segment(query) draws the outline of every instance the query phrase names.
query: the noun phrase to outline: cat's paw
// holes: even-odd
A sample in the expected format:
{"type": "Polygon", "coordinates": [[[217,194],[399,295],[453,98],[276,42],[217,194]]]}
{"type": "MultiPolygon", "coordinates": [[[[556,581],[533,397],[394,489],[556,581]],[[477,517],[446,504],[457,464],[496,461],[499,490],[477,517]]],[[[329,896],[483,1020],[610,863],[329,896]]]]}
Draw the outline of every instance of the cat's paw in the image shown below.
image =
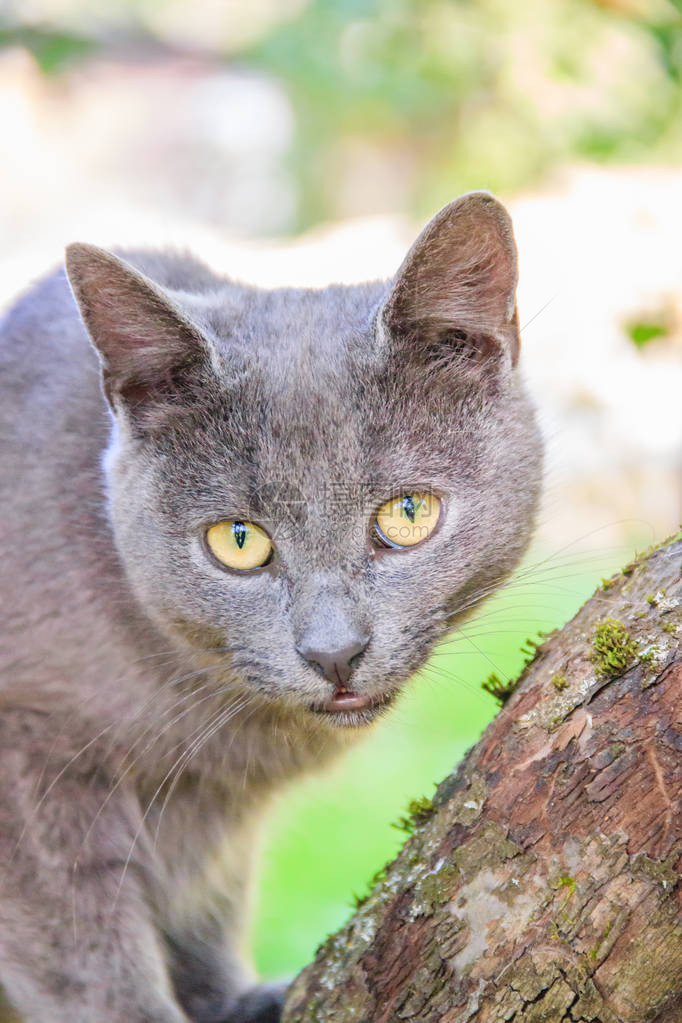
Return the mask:
{"type": "Polygon", "coordinates": [[[287,989],[289,983],[280,982],[276,983],[259,985],[246,991],[231,1008],[223,1023],[279,1023],[287,989]]]}

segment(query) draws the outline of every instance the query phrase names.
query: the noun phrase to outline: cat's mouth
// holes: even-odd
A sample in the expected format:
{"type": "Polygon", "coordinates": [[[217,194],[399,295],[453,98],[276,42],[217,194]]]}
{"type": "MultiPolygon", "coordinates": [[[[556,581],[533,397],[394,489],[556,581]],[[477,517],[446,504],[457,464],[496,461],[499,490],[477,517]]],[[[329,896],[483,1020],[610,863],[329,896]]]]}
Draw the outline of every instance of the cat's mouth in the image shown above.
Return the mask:
{"type": "Polygon", "coordinates": [[[325,716],[339,724],[349,726],[357,726],[370,723],[382,710],[386,709],[396,694],[390,691],[377,695],[361,694],[340,686],[328,700],[310,705],[310,709],[316,714],[325,716]]]}

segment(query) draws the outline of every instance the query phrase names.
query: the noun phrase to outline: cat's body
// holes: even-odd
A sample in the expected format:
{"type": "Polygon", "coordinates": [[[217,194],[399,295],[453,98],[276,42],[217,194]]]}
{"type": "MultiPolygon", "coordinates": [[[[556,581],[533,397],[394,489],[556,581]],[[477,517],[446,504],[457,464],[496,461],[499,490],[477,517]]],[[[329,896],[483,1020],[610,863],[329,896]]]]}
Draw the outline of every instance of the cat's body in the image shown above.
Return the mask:
{"type": "Polygon", "coordinates": [[[240,959],[254,845],[271,790],[338,753],[402,686],[453,622],[510,572],[526,545],[537,498],[541,454],[533,414],[513,368],[518,352],[514,307],[515,265],[508,221],[493,199],[473,196],[449,207],[423,234],[394,283],[266,292],[229,283],[187,256],[134,252],[117,258],[80,246],[70,252],[70,280],[104,367],[104,387],[118,427],[101,392],[100,365],[63,270],[37,285],[8,312],[1,325],[3,514],[0,532],[4,616],[0,655],[0,983],[26,1023],[181,1023],[277,1019],[278,995],[246,990],[240,959]],[[439,531],[416,549],[377,550],[369,534],[373,513],[394,493],[420,487],[441,495],[439,531]],[[207,525],[242,518],[262,524],[274,541],[274,557],[261,571],[236,573],[218,565],[205,547],[207,525]]]}

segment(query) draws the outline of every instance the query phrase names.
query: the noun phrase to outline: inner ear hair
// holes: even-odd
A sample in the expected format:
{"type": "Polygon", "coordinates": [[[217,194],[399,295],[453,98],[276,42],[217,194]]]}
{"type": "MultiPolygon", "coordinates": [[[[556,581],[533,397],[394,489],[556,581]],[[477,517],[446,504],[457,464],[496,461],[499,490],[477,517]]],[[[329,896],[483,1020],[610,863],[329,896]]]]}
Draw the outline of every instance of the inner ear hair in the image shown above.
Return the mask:
{"type": "Polygon", "coordinates": [[[396,276],[393,287],[384,306],[383,321],[389,335],[409,346],[405,354],[420,363],[433,357],[439,361],[447,357],[471,365],[479,365],[507,353],[513,365],[517,362],[520,347],[515,299],[517,276],[516,250],[510,218],[503,206],[490,194],[479,192],[462,196],[441,210],[424,229],[408,253],[396,276]]]}
{"type": "Polygon", "coordinates": [[[104,250],[89,245],[75,244],[68,247],[66,264],[69,280],[84,323],[101,360],[104,392],[114,413],[123,413],[139,427],[150,428],[164,422],[169,413],[191,405],[192,394],[202,367],[210,361],[209,344],[198,329],[162,288],[124,260],[104,250]]]}
{"type": "Polygon", "coordinates": [[[492,336],[484,332],[471,329],[452,327],[444,327],[437,333],[435,338],[427,342],[424,347],[424,356],[427,361],[456,359],[458,363],[474,367],[483,364],[500,351],[500,343],[492,336]]]}

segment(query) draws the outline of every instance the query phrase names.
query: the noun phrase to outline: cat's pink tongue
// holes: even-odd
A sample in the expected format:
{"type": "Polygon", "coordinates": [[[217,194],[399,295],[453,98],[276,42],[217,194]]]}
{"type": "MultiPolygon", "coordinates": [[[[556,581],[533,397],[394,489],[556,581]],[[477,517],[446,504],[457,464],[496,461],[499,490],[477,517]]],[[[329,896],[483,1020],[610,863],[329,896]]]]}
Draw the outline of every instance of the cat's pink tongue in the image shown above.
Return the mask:
{"type": "Polygon", "coordinates": [[[335,692],[333,696],[325,705],[324,709],[331,712],[338,711],[360,710],[365,709],[370,706],[372,702],[371,697],[359,694],[352,691],[341,688],[335,692]]]}

